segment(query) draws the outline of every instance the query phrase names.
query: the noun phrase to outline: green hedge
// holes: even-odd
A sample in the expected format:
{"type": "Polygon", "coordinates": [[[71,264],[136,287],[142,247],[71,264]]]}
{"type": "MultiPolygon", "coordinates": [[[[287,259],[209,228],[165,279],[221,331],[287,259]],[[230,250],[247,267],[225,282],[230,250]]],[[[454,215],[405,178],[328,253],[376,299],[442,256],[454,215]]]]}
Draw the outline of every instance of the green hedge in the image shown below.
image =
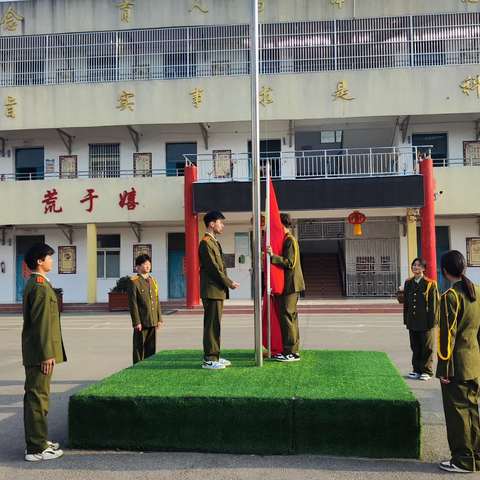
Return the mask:
{"type": "Polygon", "coordinates": [[[418,403],[386,355],[380,352],[310,351],[303,352],[301,362],[286,364],[268,361],[263,368],[254,368],[253,353],[244,351],[223,352],[233,362],[233,366],[221,371],[208,371],[200,368],[201,351],[165,351],[83,390],[69,399],[70,446],[82,448],[116,448],[134,450],[176,450],[268,454],[317,453],[374,457],[418,458],[420,453],[420,419],[418,403]]]}

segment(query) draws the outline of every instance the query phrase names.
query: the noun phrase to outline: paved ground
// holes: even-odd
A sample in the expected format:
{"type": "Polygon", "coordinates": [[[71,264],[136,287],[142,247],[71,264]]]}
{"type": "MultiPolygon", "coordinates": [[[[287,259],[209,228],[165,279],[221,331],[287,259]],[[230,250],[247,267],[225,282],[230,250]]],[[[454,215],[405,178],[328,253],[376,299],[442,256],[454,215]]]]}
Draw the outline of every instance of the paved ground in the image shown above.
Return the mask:
{"type": "MultiPolygon", "coordinates": [[[[132,480],[166,479],[181,480],[212,478],[216,480],[231,479],[297,480],[318,479],[419,479],[446,477],[450,476],[438,470],[436,463],[448,457],[448,451],[438,381],[424,382],[407,380],[422,405],[424,449],[422,461],[400,461],[353,459],[317,456],[284,456],[222,455],[187,453],[147,453],[68,451],[63,459],[40,464],[26,464],[22,455],[24,446],[22,416],[23,373],[19,345],[22,319],[18,316],[0,316],[0,323],[0,440],[0,479],[39,480],[101,479],[132,480]]],[[[50,420],[50,438],[66,443],[67,437],[67,408],[69,395],[75,390],[130,365],[131,345],[131,329],[126,314],[108,315],[69,315],[63,316],[63,329],[69,362],[59,366],[54,374],[50,420]]],[[[303,315],[301,319],[302,348],[357,349],[386,351],[404,374],[409,371],[408,337],[398,314],[381,316],[303,315]]],[[[198,315],[184,316],[166,316],[167,323],[161,334],[158,347],[164,349],[186,348],[200,348],[202,317],[198,315]]],[[[252,320],[250,316],[225,316],[221,340],[226,348],[250,348],[253,344],[252,320]]]]}

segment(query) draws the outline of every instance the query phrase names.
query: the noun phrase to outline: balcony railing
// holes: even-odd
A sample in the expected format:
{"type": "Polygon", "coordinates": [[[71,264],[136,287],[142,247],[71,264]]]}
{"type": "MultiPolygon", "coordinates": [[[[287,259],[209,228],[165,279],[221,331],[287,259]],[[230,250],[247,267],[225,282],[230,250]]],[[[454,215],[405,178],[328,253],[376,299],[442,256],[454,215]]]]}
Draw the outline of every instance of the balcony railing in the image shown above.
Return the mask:
{"type": "MultiPolygon", "coordinates": [[[[78,83],[99,83],[138,80],[163,80],[198,77],[246,75],[249,71],[249,25],[233,25],[202,26],[16,36],[0,36],[0,87],[78,83]]],[[[340,20],[273,23],[260,25],[260,73],[267,74],[298,73],[343,70],[420,67],[441,65],[480,64],[480,12],[439,14],[340,20]]]]}
{"type": "Polygon", "coordinates": [[[101,171],[97,169],[74,172],[31,172],[33,173],[23,172],[0,174],[0,181],[26,181],[51,180],[56,179],[67,180],[87,178],[91,179],[96,178],[109,178],[142,177],[164,176],[175,177],[183,176],[184,172],[184,168],[178,169],[170,168],[166,169],[132,170],[108,169],[101,171]]]}
{"type": "MultiPolygon", "coordinates": [[[[260,161],[262,179],[265,175],[267,162],[269,162],[272,178],[291,179],[360,177],[413,175],[418,173],[417,162],[418,154],[417,147],[387,147],[383,148],[360,148],[308,151],[286,152],[264,152],[260,161]]],[[[205,155],[185,155],[186,161],[197,165],[198,173],[198,182],[216,182],[251,181],[251,159],[248,153],[229,153],[222,152],[221,154],[205,155]]]]}

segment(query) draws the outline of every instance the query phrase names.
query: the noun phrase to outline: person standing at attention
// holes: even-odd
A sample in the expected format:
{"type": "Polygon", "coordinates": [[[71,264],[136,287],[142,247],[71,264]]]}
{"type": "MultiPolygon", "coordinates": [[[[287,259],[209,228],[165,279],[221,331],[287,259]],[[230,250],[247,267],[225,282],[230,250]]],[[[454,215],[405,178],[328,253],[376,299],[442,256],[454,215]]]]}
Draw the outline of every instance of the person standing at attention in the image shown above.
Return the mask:
{"type": "Polygon", "coordinates": [[[410,342],[412,353],[412,372],[408,373],[408,378],[428,381],[433,375],[433,363],[435,336],[434,329],[438,322],[438,306],[439,294],[436,282],[425,277],[424,273],[427,265],[423,258],[415,258],[411,265],[413,276],[404,283],[404,307],[403,311],[404,323],[409,332],[410,342]]]}
{"type": "Polygon", "coordinates": [[[137,274],[132,276],[128,292],[129,309],[133,328],[133,365],[155,354],[156,352],[156,332],[163,323],[162,319],[158,293],[158,284],[154,277],[150,275],[151,269],[151,257],[145,253],[137,257],[135,262],[137,274]]]}
{"type": "Polygon", "coordinates": [[[200,294],[204,310],[203,348],[204,354],[202,369],[219,370],[231,365],[230,361],[220,357],[221,318],[222,318],[224,300],[229,298],[229,289],[237,289],[240,285],[228,277],[222,249],[217,237],[223,233],[225,216],[219,211],[210,211],[203,216],[206,232],[199,245],[200,279],[200,294]]]}
{"type": "Polygon", "coordinates": [[[480,362],[480,294],[479,287],[475,285],[465,276],[466,264],[464,256],[458,251],[453,250],[444,254],[441,259],[441,269],[452,286],[441,297],[437,372],[436,376],[440,378],[448,441],[451,453],[451,459],[440,463],[439,468],[454,473],[466,473],[480,471],[480,447],[479,392],[480,362]]]}
{"type": "Polygon", "coordinates": [[[63,455],[59,444],[48,440],[48,428],[47,417],[49,409],[50,389],[52,375],[56,365],[67,360],[62,338],[59,309],[56,294],[49,280],[46,275],[52,270],[54,250],[48,245],[41,243],[31,247],[25,256],[25,262],[32,273],[24,288],[23,299],[22,357],[25,370],[24,423],[26,446],[25,461],[34,462],[57,459],[63,455]]]}

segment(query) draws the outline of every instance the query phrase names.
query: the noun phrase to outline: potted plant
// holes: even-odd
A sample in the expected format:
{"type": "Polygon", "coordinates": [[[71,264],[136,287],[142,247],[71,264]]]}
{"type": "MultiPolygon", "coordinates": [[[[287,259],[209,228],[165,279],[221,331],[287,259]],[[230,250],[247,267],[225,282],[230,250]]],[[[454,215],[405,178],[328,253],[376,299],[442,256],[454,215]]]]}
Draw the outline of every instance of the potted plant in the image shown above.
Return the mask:
{"type": "Polygon", "coordinates": [[[125,276],[118,279],[115,286],[110,290],[109,295],[109,311],[128,311],[128,294],[127,294],[130,281],[131,281],[129,276],[125,276]]]}
{"type": "Polygon", "coordinates": [[[61,288],[55,288],[53,289],[57,297],[57,300],[59,312],[63,312],[63,289],[61,288]]]}

